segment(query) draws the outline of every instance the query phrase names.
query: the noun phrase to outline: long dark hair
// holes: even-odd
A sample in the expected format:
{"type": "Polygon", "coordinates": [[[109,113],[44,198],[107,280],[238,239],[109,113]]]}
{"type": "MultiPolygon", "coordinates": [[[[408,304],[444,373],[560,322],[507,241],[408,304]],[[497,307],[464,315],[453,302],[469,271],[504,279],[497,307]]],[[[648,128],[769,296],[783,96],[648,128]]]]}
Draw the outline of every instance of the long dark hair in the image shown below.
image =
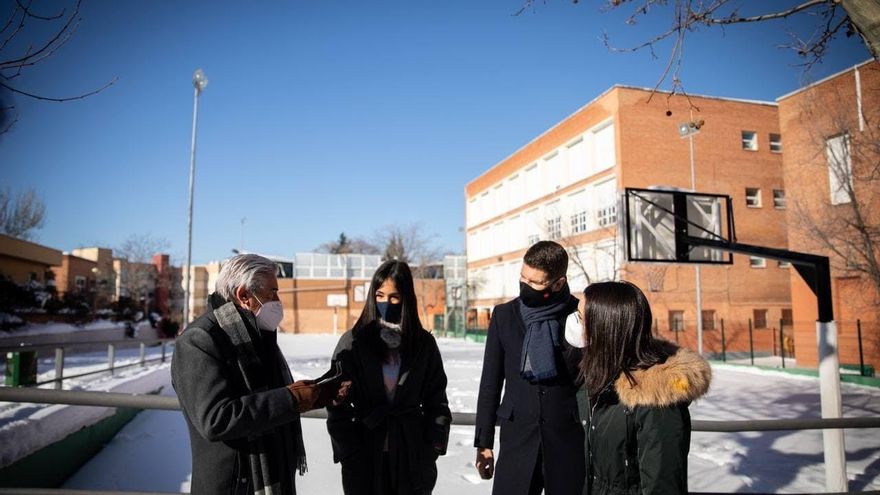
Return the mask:
{"type": "Polygon", "coordinates": [[[400,326],[402,330],[402,348],[404,352],[409,348],[415,333],[423,330],[419,317],[417,300],[415,292],[412,273],[407,263],[395,260],[388,260],[381,264],[372,277],[369,292],[362,312],[354,327],[356,329],[368,327],[380,319],[376,303],[376,292],[388,278],[393,281],[400,296],[402,307],[400,326]]]}
{"type": "Polygon", "coordinates": [[[586,335],[586,344],[580,364],[580,373],[590,395],[595,396],[623,373],[631,383],[636,384],[631,371],[648,368],[667,359],[661,341],[654,338],[651,332],[652,314],[647,298],[638,287],[627,281],[590,284],[584,291],[585,307],[583,318],[586,335]]]}

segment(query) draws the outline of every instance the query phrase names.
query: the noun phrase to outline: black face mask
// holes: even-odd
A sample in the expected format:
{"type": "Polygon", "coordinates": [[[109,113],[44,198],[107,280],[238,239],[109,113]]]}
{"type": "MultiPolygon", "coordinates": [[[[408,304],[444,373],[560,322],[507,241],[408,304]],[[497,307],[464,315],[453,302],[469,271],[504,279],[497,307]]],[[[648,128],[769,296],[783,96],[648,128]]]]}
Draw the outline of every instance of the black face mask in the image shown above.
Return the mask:
{"type": "Polygon", "coordinates": [[[378,311],[381,318],[387,322],[396,324],[401,322],[402,304],[400,303],[395,304],[385,301],[387,302],[376,302],[377,311],[378,311]]]}
{"type": "Polygon", "coordinates": [[[567,286],[563,286],[559,291],[552,291],[551,287],[555,281],[543,290],[537,290],[533,288],[525,282],[520,282],[520,299],[527,307],[540,307],[555,303],[561,300],[567,296],[568,291],[566,290],[567,286]]]}

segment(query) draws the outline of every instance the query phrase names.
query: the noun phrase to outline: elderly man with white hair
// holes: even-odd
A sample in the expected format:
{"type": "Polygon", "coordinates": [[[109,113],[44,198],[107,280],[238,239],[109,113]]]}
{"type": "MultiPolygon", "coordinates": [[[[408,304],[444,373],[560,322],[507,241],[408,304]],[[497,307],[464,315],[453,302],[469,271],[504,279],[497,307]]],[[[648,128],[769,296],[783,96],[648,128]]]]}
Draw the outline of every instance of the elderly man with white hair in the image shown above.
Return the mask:
{"type": "Polygon", "coordinates": [[[187,326],[177,339],[171,367],[172,383],[180,401],[190,434],[193,467],[191,494],[295,494],[295,472],[304,473],[306,465],[299,413],[340,401],[345,397],[350,383],[336,380],[292,382],[290,371],[277,345],[276,330],[283,317],[283,309],[278,297],[277,266],[273,261],[257,255],[245,254],[228,259],[220,270],[215,293],[209,297],[209,309],[187,326]]]}

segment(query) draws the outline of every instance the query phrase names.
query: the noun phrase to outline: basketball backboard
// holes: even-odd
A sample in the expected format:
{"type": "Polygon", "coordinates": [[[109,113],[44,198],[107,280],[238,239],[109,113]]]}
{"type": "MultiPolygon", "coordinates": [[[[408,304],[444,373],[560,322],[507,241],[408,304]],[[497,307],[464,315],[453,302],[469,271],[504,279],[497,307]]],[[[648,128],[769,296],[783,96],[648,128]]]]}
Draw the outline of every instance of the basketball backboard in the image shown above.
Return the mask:
{"type": "Polygon", "coordinates": [[[717,249],[695,246],[687,242],[688,237],[730,242],[733,237],[731,197],[725,195],[709,194],[671,189],[644,189],[626,188],[624,201],[625,211],[627,257],[629,261],[722,264],[732,264],[732,254],[717,249]]]}

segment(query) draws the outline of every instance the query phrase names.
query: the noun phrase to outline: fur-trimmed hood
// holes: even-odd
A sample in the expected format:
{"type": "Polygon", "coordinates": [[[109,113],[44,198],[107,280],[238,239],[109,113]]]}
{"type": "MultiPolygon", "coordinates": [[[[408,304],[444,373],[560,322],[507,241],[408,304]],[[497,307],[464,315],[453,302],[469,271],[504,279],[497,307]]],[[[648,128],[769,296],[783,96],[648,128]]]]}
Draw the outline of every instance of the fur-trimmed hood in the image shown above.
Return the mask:
{"type": "Polygon", "coordinates": [[[707,361],[694,352],[668,343],[667,349],[669,356],[666,361],[643,370],[636,370],[631,373],[636,382],[633,386],[623,373],[615,381],[614,386],[621,403],[630,408],[637,406],[667,406],[695,400],[707,392],[710,384],[712,372],[707,361]]]}

